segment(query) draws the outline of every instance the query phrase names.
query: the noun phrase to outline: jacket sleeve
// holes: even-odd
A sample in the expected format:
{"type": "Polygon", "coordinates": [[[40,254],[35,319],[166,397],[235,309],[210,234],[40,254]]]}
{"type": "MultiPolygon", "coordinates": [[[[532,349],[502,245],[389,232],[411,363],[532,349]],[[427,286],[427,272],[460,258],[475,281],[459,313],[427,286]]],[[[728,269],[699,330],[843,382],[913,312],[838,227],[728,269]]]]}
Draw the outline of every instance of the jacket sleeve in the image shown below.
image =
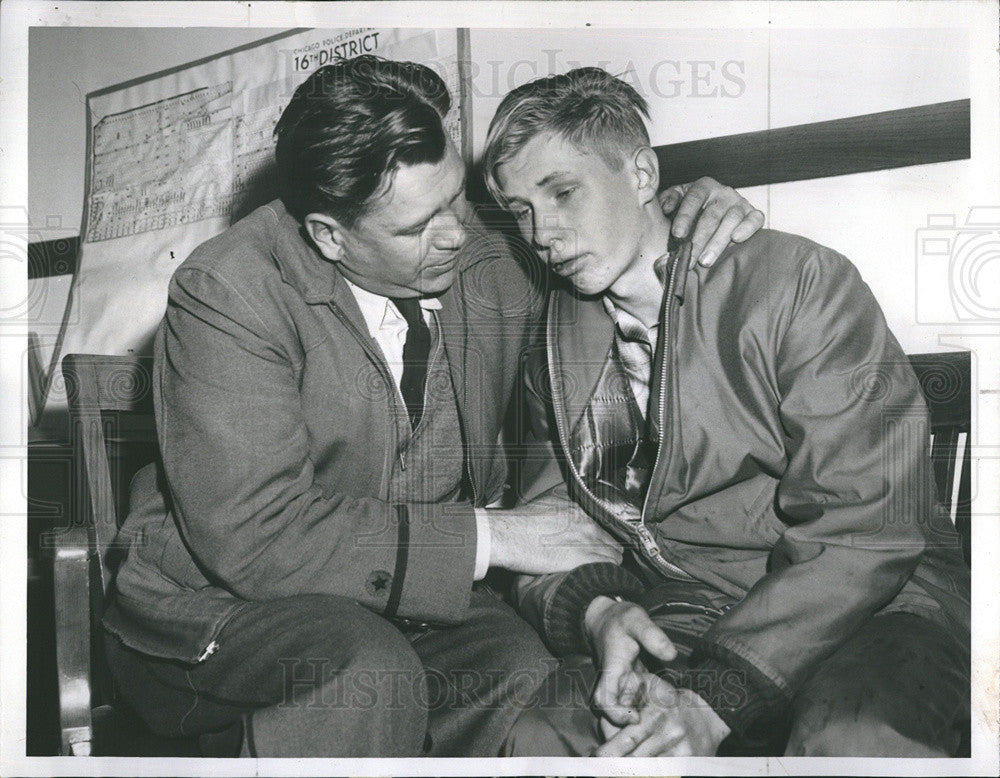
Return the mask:
{"type": "MultiPolygon", "coordinates": [[[[598,595],[615,596],[636,600],[644,588],[638,578],[620,566],[607,562],[584,564],[570,571],[540,575],[521,575],[515,580],[514,599],[519,612],[538,632],[550,650],[557,656],[585,652],[587,644],[583,630],[583,616],[589,603],[598,595]]],[[[544,343],[538,343],[526,356],[522,366],[521,429],[519,471],[521,475],[518,502],[524,503],[550,492],[570,500],[564,469],[565,464],[556,452],[557,442],[552,416],[544,343]]]]}
{"type": "Polygon", "coordinates": [[[309,593],[333,594],[351,598],[385,615],[449,623],[464,619],[470,596],[476,548],[475,519],[471,504],[397,504],[339,493],[325,493],[314,477],[296,368],[302,357],[290,347],[291,337],[274,335],[259,312],[272,302],[250,303],[236,288],[209,268],[186,265],[173,276],[167,312],[155,345],[155,400],[161,452],[176,519],[187,546],[210,580],[246,600],[262,600],[309,593]]]}
{"type": "Polygon", "coordinates": [[[692,656],[692,669],[685,683],[707,699],[733,730],[752,740],[763,734],[813,668],[898,593],[915,568],[925,547],[926,521],[932,514],[933,489],[928,450],[928,417],[920,389],[905,354],[889,330],[877,302],[853,265],[840,255],[809,244],[797,278],[778,298],[772,325],[783,329],[774,363],[781,426],[784,431],[787,464],[777,486],[776,509],[786,528],[770,554],[767,574],[707,632],[692,656]]]}

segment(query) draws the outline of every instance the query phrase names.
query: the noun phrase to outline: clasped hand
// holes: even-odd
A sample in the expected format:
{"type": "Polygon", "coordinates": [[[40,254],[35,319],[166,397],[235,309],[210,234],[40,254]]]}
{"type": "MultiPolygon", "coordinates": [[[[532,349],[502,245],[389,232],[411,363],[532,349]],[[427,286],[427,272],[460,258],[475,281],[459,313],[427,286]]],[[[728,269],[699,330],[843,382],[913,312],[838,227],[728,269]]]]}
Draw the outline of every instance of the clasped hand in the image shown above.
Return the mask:
{"type": "Polygon", "coordinates": [[[635,604],[598,597],[588,606],[584,624],[600,674],[593,701],[601,716],[600,726],[607,741],[595,751],[595,756],[671,756],[714,755],[720,743],[730,732],[729,728],[700,696],[688,689],[677,689],[667,681],[649,672],[640,660],[640,651],[644,650],[665,663],[677,657],[676,649],[668,637],[649,617],[645,610],[635,604]]]}

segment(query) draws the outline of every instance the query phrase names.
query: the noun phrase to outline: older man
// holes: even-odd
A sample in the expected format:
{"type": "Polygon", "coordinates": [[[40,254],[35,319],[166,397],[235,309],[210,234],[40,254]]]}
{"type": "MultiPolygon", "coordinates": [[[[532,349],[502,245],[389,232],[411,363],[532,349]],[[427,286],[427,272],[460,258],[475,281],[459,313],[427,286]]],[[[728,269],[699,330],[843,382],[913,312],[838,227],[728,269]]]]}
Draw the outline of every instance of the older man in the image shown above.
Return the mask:
{"type": "Polygon", "coordinates": [[[618,560],[620,546],[594,523],[559,500],[539,501],[519,511],[485,510],[501,495],[507,474],[499,435],[529,330],[539,311],[539,298],[502,238],[485,231],[467,212],[464,165],[441,127],[450,99],[441,79],[425,66],[362,57],[320,69],[298,88],[276,127],[276,157],[281,196],[194,251],[172,278],[167,312],[155,340],[155,403],[162,467],[143,470],[133,485],[132,509],[122,531],[131,542],[106,619],[109,661],[122,694],[154,730],[167,734],[229,733],[252,756],[495,756],[523,702],[551,669],[552,661],[528,625],[478,582],[491,565],[533,574],[568,569],[585,562],[618,560]]]}

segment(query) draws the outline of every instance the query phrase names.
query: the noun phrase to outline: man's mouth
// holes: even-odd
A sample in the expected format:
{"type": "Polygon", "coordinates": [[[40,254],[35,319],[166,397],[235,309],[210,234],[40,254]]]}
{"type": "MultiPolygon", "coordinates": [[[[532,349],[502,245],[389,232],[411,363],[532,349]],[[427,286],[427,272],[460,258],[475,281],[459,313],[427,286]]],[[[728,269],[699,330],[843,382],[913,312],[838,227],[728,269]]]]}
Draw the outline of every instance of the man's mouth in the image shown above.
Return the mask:
{"type": "Polygon", "coordinates": [[[575,268],[575,264],[580,257],[580,255],[577,256],[558,260],[552,259],[549,265],[552,271],[561,276],[571,275],[575,268]]]}
{"type": "Polygon", "coordinates": [[[439,271],[452,268],[455,265],[457,257],[457,252],[437,257],[432,261],[425,262],[425,269],[439,271]]]}

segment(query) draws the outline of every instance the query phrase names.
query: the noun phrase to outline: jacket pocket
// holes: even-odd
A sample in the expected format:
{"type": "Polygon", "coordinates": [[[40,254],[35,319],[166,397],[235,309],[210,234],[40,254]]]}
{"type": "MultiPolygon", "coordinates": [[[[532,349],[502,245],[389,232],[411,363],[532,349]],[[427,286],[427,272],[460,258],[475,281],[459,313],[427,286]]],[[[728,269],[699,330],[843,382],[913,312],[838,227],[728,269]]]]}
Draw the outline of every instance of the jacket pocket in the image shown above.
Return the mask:
{"type": "Polygon", "coordinates": [[[161,571],[139,559],[130,559],[119,572],[114,593],[103,620],[105,628],[129,647],[151,656],[172,659],[193,664],[205,657],[206,650],[217,638],[222,628],[243,602],[218,587],[207,586],[199,590],[186,589],[164,576],[161,571]]]}

